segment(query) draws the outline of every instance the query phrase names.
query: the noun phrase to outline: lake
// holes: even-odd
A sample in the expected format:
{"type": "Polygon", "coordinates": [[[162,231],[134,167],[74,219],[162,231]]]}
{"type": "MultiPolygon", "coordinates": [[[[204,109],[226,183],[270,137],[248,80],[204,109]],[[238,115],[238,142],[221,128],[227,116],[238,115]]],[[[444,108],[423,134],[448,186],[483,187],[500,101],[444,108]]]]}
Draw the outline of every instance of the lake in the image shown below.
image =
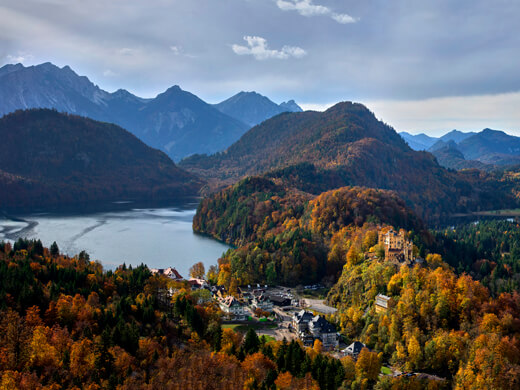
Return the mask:
{"type": "Polygon", "coordinates": [[[169,266],[175,267],[183,277],[188,277],[188,270],[195,262],[202,261],[208,270],[209,265],[217,264],[217,260],[230,247],[222,243],[207,237],[195,234],[192,230],[192,220],[196,210],[197,203],[192,201],[173,206],[149,207],[144,208],[138,207],[132,208],[132,204],[114,203],[111,211],[105,207],[103,211],[75,213],[54,212],[25,214],[0,218],[0,241],[14,241],[20,237],[39,238],[47,248],[56,240],[61,252],[73,256],[84,250],[90,255],[91,260],[99,260],[106,269],[113,269],[124,262],[134,265],[145,263],[151,268],[165,268],[169,266]]]}

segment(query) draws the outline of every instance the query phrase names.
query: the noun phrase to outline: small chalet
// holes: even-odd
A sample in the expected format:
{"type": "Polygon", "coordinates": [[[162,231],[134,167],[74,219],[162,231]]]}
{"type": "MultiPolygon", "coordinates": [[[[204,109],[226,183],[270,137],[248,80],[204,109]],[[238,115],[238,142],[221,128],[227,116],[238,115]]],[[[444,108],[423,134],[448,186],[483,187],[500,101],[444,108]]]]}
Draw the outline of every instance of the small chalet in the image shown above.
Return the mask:
{"type": "Polygon", "coordinates": [[[382,294],[378,294],[375,299],[375,306],[376,312],[383,312],[388,310],[390,301],[391,301],[391,298],[387,296],[382,294]]]}
{"type": "Polygon", "coordinates": [[[273,304],[273,305],[281,307],[290,306],[292,303],[291,299],[289,298],[278,295],[268,295],[269,298],[273,304]]]}
{"type": "Polygon", "coordinates": [[[302,309],[302,310],[294,314],[293,319],[293,326],[297,332],[303,332],[307,330],[308,330],[309,324],[309,323],[313,318],[314,317],[313,313],[302,309]]]}
{"type": "Polygon", "coordinates": [[[169,267],[165,269],[152,269],[150,270],[152,274],[155,274],[164,275],[176,281],[180,281],[184,280],[184,279],[175,268],[171,267],[169,267]]]}
{"type": "Polygon", "coordinates": [[[190,285],[192,290],[196,290],[204,288],[209,288],[209,286],[206,280],[197,278],[191,278],[187,281],[190,285]]]}
{"type": "Polygon", "coordinates": [[[243,306],[237,299],[232,296],[227,296],[227,297],[219,299],[219,305],[221,309],[226,315],[227,319],[236,320],[246,320],[246,313],[243,306]]]}
{"type": "Polygon", "coordinates": [[[253,296],[252,302],[251,305],[253,309],[260,309],[265,311],[270,312],[273,310],[273,303],[268,296],[262,293],[262,294],[257,295],[253,296]]]}
{"type": "Polygon", "coordinates": [[[342,351],[343,353],[356,359],[363,348],[366,348],[365,344],[362,343],[358,341],[355,341],[342,351]]]}

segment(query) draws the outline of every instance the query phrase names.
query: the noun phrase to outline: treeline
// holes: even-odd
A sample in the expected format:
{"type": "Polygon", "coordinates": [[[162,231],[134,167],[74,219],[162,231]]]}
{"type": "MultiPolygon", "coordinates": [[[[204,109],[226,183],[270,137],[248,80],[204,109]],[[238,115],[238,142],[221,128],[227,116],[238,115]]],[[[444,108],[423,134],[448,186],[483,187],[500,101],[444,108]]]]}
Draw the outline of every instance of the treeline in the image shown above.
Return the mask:
{"type": "Polygon", "coordinates": [[[483,220],[473,223],[463,224],[435,232],[437,245],[434,249],[443,256],[444,260],[455,268],[459,273],[466,272],[489,288],[493,295],[497,295],[503,292],[519,291],[520,285],[520,231],[518,223],[505,220],[483,220]]]}

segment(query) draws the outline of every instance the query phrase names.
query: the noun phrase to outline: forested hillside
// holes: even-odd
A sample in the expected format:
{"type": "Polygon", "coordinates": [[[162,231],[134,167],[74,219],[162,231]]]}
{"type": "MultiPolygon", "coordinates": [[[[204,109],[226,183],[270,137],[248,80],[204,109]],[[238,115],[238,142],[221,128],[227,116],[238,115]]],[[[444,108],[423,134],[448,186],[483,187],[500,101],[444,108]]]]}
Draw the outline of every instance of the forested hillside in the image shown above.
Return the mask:
{"type": "Polygon", "coordinates": [[[250,130],[224,152],[210,156],[194,156],[181,162],[182,167],[208,180],[213,188],[218,188],[225,184],[230,184],[247,175],[265,174],[270,177],[282,179],[289,186],[315,194],[347,185],[353,185],[394,190],[422,217],[430,221],[436,221],[456,212],[464,212],[481,209],[493,209],[515,204],[509,183],[496,176],[477,171],[460,173],[448,170],[440,166],[432,155],[426,152],[413,151],[392,128],[377,120],[367,108],[360,104],[346,102],[338,104],[324,112],[285,113],[266,121],[250,130]]]}
{"type": "Polygon", "coordinates": [[[0,388],[5,389],[129,389],[273,389],[332,390],[355,382],[358,386],[371,386],[377,381],[381,363],[380,355],[365,350],[356,363],[350,357],[340,360],[322,354],[319,342],[312,348],[305,348],[296,342],[267,341],[250,330],[245,336],[230,329],[222,329],[219,308],[214,300],[201,300],[204,292],[192,290],[187,282],[175,282],[164,276],[153,276],[145,265],[134,268],[122,266],[113,271],[104,272],[99,263],[92,262],[84,252],[73,258],[61,255],[57,246],[46,249],[37,241],[20,240],[13,245],[0,243],[0,338],[0,388]]]}
{"type": "Polygon", "coordinates": [[[346,187],[324,193],[314,199],[309,195],[277,185],[272,179],[251,177],[244,180],[200,202],[194,221],[194,230],[238,246],[236,250],[228,251],[225,257],[219,260],[219,283],[233,289],[240,285],[263,282],[292,285],[319,282],[323,278],[330,281],[337,279],[346,260],[346,253],[350,248],[349,235],[366,224],[389,224],[411,230],[419,234],[426,234],[422,223],[393,192],[357,187],[346,187]],[[342,246],[342,254],[330,249],[337,244],[342,246]]]}
{"type": "Polygon", "coordinates": [[[124,199],[169,199],[181,196],[195,196],[202,184],[199,179],[179,168],[163,153],[147,146],[130,133],[115,125],[94,121],[86,118],[59,113],[55,111],[43,109],[15,112],[0,119],[0,204],[2,208],[10,208],[65,205],[99,201],[114,201],[124,199]]]}
{"type": "Polygon", "coordinates": [[[502,220],[484,220],[477,223],[459,224],[451,228],[444,229],[436,232],[436,251],[442,254],[445,261],[461,272],[465,272],[481,282],[490,289],[493,294],[497,295],[503,292],[509,292],[520,291],[520,230],[517,222],[502,220]]]}
{"type": "MultiPolygon", "coordinates": [[[[435,236],[424,230],[424,225],[394,192],[354,187],[347,187],[327,192],[315,197],[285,189],[271,180],[256,178],[248,178],[202,202],[197,214],[195,229],[239,245],[219,260],[218,283],[223,284],[233,293],[239,285],[258,283],[293,285],[319,282],[331,287],[326,302],[339,310],[328,318],[335,323],[349,342],[359,340],[381,355],[382,360],[404,370],[433,375],[444,379],[428,385],[460,389],[514,389],[520,377],[520,296],[517,291],[516,241],[515,224],[502,222],[484,223],[438,232],[435,236]],[[404,229],[403,233],[413,244],[413,261],[389,259],[377,236],[392,229],[404,229]],[[380,293],[388,300],[388,307],[377,309],[374,301],[380,293]],[[446,253],[447,263],[435,250],[446,253]],[[482,284],[471,276],[482,278],[482,284]],[[483,255],[490,260],[477,260],[483,255]],[[464,273],[465,269],[479,272],[464,273]],[[476,249],[465,253],[470,246],[476,249]]],[[[376,388],[427,388],[425,383],[413,382],[392,384],[388,378],[381,379],[376,388]]]]}

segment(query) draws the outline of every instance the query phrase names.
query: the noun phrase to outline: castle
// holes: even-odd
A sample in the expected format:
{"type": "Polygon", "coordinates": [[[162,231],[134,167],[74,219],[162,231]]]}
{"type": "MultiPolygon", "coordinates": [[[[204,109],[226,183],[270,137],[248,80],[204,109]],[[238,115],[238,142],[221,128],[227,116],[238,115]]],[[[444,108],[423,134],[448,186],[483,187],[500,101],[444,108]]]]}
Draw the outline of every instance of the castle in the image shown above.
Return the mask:
{"type": "Polygon", "coordinates": [[[414,260],[413,251],[413,244],[410,240],[406,239],[406,235],[404,230],[400,230],[398,233],[391,229],[387,232],[381,231],[379,233],[379,245],[383,247],[385,252],[385,257],[387,261],[406,262],[411,262],[414,260]]]}

